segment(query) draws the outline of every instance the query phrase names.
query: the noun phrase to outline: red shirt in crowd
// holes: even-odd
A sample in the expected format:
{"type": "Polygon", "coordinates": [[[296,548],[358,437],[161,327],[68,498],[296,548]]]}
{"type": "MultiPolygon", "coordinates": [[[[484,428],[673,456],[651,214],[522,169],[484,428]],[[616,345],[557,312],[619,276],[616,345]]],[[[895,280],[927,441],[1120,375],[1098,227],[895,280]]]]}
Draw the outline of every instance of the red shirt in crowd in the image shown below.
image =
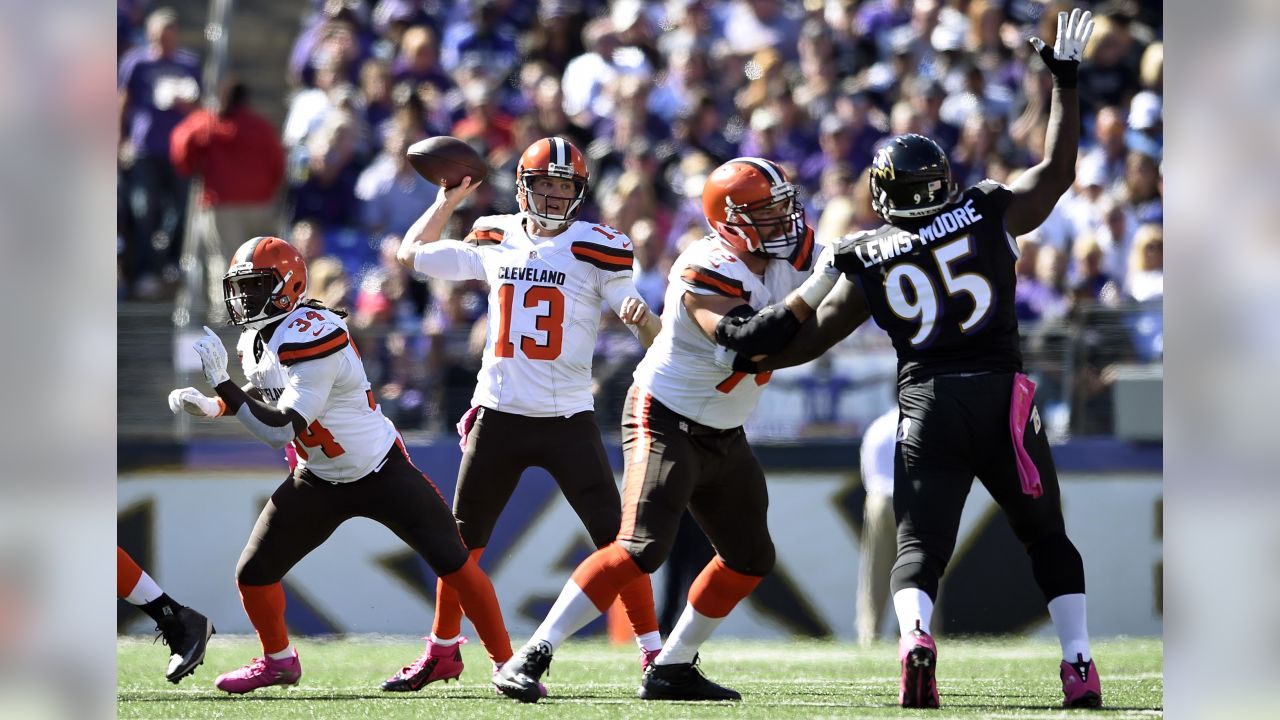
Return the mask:
{"type": "Polygon", "coordinates": [[[204,181],[202,204],[207,206],[264,204],[273,201],[284,177],[285,156],[276,128],[264,118],[245,108],[235,108],[223,117],[203,109],[192,112],[175,127],[170,138],[171,160],[177,172],[184,176],[200,174],[204,181]]]}

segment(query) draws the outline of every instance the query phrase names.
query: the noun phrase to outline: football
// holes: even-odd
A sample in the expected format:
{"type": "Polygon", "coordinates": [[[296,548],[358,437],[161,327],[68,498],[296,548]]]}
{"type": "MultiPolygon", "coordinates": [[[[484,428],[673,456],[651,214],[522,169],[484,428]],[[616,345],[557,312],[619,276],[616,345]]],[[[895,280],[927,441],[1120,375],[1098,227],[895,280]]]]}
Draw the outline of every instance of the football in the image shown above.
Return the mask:
{"type": "Polygon", "coordinates": [[[473,185],[483,181],[487,175],[488,168],[483,158],[469,145],[463,141],[450,136],[438,136],[419,141],[408,148],[407,157],[409,164],[423,177],[433,183],[449,188],[459,185],[465,177],[471,176],[473,185]]]}

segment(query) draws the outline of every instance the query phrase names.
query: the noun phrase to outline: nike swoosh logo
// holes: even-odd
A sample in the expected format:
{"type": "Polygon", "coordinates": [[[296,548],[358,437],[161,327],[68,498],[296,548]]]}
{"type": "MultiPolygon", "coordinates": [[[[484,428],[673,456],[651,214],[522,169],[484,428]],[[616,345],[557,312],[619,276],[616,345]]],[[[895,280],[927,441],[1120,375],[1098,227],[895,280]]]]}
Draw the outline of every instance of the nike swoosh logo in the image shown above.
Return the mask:
{"type": "Polygon", "coordinates": [[[630,248],[631,244],[630,241],[627,241],[622,244],[624,248],[630,248]]]}
{"type": "Polygon", "coordinates": [[[385,458],[373,469],[372,473],[376,473],[380,471],[385,465],[387,461],[387,458],[385,458]]]}

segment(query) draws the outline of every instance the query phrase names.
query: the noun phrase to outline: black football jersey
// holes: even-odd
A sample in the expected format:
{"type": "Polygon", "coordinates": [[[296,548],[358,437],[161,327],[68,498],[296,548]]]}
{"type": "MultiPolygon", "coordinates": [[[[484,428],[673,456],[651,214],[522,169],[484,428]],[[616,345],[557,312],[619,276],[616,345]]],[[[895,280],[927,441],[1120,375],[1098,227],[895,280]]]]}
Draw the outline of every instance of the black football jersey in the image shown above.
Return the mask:
{"type": "Polygon", "coordinates": [[[1022,370],[1018,331],[1014,305],[1016,244],[1004,227],[1004,213],[1013,194],[995,181],[985,181],[962,192],[958,199],[930,217],[902,222],[904,227],[887,225],[849,237],[850,247],[836,256],[836,266],[863,289],[873,320],[890,335],[898,356],[900,385],[937,375],[970,372],[1014,372],[1022,370]]]}

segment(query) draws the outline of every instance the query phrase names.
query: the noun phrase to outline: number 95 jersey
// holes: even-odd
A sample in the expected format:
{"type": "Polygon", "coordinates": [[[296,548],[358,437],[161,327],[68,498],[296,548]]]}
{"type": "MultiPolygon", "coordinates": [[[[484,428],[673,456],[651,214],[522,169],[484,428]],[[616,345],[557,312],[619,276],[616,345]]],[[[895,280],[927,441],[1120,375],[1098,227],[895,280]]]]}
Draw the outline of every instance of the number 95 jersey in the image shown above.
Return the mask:
{"type": "Polygon", "coordinates": [[[1016,244],[1004,229],[1004,214],[1012,194],[1004,185],[988,180],[967,189],[954,201],[929,217],[901,222],[902,228],[889,225],[843,238],[835,266],[861,285],[874,321],[889,334],[899,357],[899,385],[903,385],[937,375],[973,372],[1021,372],[1019,337],[1014,305],[1016,244]]]}
{"type": "Polygon", "coordinates": [[[307,469],[320,478],[332,482],[352,482],[372,473],[398,438],[397,430],[376,405],[361,359],[350,340],[344,320],[326,308],[301,305],[279,322],[272,337],[264,343],[258,331],[244,330],[236,344],[246,378],[263,395],[263,400],[281,409],[292,408],[307,421],[307,429],[292,441],[298,455],[298,470],[307,469]]]}

